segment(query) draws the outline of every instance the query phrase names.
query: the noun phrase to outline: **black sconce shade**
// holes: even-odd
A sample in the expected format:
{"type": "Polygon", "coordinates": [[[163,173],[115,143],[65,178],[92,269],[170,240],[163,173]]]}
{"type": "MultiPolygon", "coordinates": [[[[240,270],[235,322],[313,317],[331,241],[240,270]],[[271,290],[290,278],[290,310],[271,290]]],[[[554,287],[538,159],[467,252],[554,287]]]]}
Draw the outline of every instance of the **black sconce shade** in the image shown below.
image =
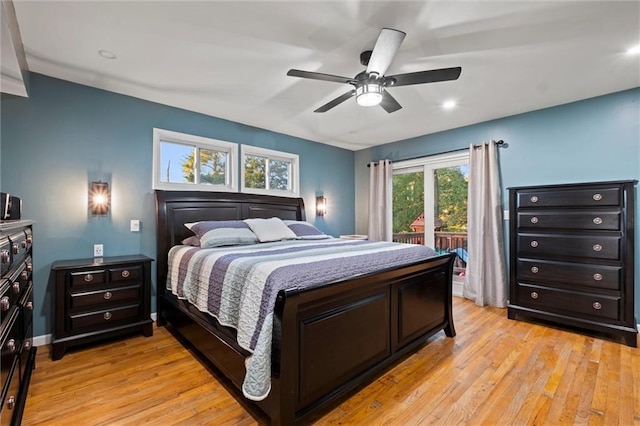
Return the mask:
{"type": "Polygon", "coordinates": [[[91,182],[90,186],[89,201],[89,207],[92,215],[105,215],[109,212],[110,202],[110,197],[109,186],[107,182],[97,181],[99,182],[91,182]]]}

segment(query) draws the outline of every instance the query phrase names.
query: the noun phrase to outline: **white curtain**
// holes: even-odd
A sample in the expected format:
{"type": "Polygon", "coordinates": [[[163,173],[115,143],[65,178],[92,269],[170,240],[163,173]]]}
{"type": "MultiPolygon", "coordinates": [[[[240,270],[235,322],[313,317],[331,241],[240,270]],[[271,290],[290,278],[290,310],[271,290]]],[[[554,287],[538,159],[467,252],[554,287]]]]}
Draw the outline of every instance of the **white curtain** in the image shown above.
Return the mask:
{"type": "Polygon", "coordinates": [[[506,307],[507,299],[507,288],[505,266],[502,204],[497,147],[495,142],[491,141],[475,147],[471,144],[470,151],[470,171],[468,197],[468,260],[463,294],[465,298],[473,300],[480,306],[489,305],[499,307],[506,307]]]}
{"type": "Polygon", "coordinates": [[[370,163],[370,178],[369,211],[368,238],[372,241],[392,241],[392,165],[390,160],[381,160],[377,163],[370,163]]]}

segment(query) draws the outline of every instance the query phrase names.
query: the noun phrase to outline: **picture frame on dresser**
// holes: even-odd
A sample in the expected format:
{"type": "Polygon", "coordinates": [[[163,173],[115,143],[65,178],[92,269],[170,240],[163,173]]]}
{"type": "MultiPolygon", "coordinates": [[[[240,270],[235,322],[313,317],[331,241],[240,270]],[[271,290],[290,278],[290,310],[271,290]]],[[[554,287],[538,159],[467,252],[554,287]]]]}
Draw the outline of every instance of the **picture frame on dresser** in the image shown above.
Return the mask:
{"type": "Polygon", "coordinates": [[[509,187],[510,273],[508,316],[511,320],[519,316],[550,321],[562,325],[580,328],[623,338],[628,346],[637,347],[637,325],[634,300],[634,234],[635,198],[636,180],[519,187],[509,187]]]}

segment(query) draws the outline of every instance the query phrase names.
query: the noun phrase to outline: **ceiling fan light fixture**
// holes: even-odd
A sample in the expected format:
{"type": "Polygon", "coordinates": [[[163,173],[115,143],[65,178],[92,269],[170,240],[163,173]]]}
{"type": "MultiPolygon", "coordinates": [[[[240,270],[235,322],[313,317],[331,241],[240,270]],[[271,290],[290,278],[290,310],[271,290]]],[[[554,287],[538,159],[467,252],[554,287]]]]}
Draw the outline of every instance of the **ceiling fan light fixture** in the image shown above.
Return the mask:
{"type": "Polygon", "coordinates": [[[364,84],[356,88],[356,99],[357,103],[361,106],[375,106],[379,104],[382,100],[382,86],[379,84],[364,84]]]}

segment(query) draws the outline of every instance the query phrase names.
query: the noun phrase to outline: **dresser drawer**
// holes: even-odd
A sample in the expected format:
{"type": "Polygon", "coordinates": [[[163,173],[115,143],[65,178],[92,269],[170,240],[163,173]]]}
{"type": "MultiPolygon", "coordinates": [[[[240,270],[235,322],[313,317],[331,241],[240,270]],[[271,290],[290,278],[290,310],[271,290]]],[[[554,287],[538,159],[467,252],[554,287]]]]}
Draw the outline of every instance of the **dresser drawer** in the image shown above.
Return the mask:
{"type": "Polygon", "coordinates": [[[136,265],[137,266],[132,266],[113,268],[109,268],[109,273],[110,281],[113,282],[136,281],[141,279],[142,275],[142,266],[136,265]]]}
{"type": "Polygon", "coordinates": [[[596,317],[614,321],[620,320],[621,316],[620,307],[620,297],[610,296],[581,292],[567,291],[519,283],[516,287],[516,299],[520,305],[565,315],[576,316],[580,316],[586,318],[592,318],[596,317]]]}
{"type": "Polygon", "coordinates": [[[5,364],[5,360],[3,356],[2,361],[2,385],[4,385],[6,390],[6,394],[4,394],[4,398],[0,403],[2,412],[0,418],[0,426],[5,426],[12,425],[13,416],[16,411],[16,404],[19,397],[20,384],[19,369],[19,359],[16,357],[12,359],[9,363],[5,364]]]}
{"type": "Polygon", "coordinates": [[[620,260],[622,236],[583,236],[573,235],[531,234],[522,233],[517,235],[517,247],[519,254],[538,257],[553,256],[576,257],[609,260],[620,260]]]}
{"type": "Polygon", "coordinates": [[[6,237],[0,237],[0,275],[4,275],[9,269],[11,265],[11,258],[12,260],[11,251],[11,245],[9,239],[6,237]]]}
{"type": "Polygon", "coordinates": [[[564,283],[583,286],[614,290],[620,290],[622,281],[622,267],[593,265],[530,259],[518,259],[516,277],[521,281],[559,283],[564,283]]]}
{"type": "Polygon", "coordinates": [[[10,328],[6,336],[0,344],[0,364],[2,385],[7,382],[9,372],[9,368],[18,357],[20,348],[22,344],[22,340],[20,338],[20,324],[18,320],[19,313],[18,309],[13,309],[8,322],[6,325],[10,328]]]}
{"type": "Polygon", "coordinates": [[[570,207],[593,206],[617,206],[621,204],[621,189],[617,187],[603,188],[577,189],[574,188],[564,189],[521,190],[517,194],[517,207],[570,207]]]}
{"type": "Polygon", "coordinates": [[[71,281],[71,286],[82,286],[91,285],[102,284],[106,282],[106,274],[105,270],[94,270],[88,271],[74,272],[70,273],[71,281]]]}
{"type": "Polygon", "coordinates": [[[91,291],[71,294],[70,308],[75,310],[85,308],[97,306],[104,306],[109,303],[138,302],[141,298],[141,285],[133,285],[133,286],[113,288],[94,291],[91,291]]]}
{"type": "Polygon", "coordinates": [[[620,211],[598,212],[534,211],[517,212],[517,225],[519,229],[526,228],[536,229],[545,228],[551,229],[592,230],[598,230],[617,231],[621,230],[622,213],[620,211]]]}
{"type": "Polygon", "coordinates": [[[132,320],[140,318],[140,305],[130,305],[128,306],[92,312],[73,315],[70,316],[70,331],[73,332],[84,329],[98,328],[103,329],[111,325],[115,326],[119,324],[129,322],[132,320]]]}

